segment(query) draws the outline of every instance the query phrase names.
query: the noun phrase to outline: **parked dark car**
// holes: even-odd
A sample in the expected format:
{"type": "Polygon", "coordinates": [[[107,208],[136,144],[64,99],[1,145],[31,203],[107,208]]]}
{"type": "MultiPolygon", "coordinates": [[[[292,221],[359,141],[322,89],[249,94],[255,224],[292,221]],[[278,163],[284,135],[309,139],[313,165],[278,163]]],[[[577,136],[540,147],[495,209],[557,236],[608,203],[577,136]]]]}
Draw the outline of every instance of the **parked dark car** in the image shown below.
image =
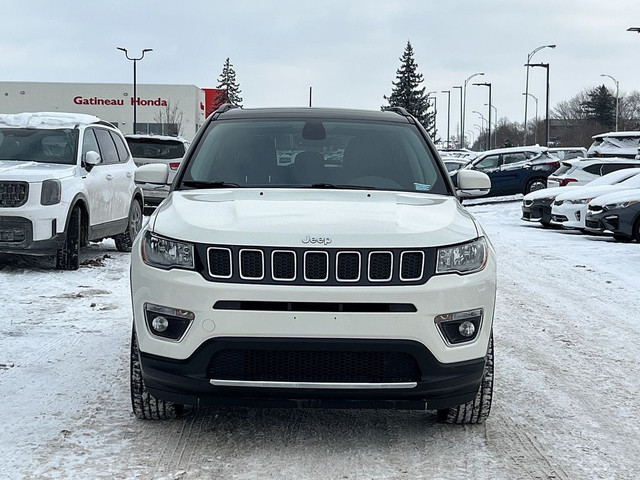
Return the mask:
{"type": "MultiPolygon", "coordinates": [[[[487,174],[491,180],[491,190],[488,196],[510,195],[522,193],[526,194],[546,187],[546,178],[560,166],[559,158],[549,155],[545,147],[535,146],[496,149],[485,151],[463,168],[477,170],[487,174]]],[[[456,182],[455,173],[452,177],[456,182]]]]}
{"type": "Polygon", "coordinates": [[[612,235],[616,240],[623,241],[635,240],[640,243],[640,188],[618,192],[614,192],[596,197],[589,204],[585,219],[586,233],[603,233],[612,235]]]}

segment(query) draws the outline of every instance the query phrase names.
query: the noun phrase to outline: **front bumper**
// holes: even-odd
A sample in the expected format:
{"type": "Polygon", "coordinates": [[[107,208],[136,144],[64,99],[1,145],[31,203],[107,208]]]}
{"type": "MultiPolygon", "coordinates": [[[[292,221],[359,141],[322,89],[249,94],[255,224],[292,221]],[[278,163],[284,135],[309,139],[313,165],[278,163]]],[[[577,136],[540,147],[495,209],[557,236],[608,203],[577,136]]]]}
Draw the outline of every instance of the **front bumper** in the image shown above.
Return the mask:
{"type": "Polygon", "coordinates": [[[532,203],[531,205],[527,205],[523,204],[522,209],[522,214],[521,219],[525,221],[534,222],[539,222],[543,224],[549,224],[551,221],[551,205],[544,205],[536,203],[532,203]]]}
{"type": "Polygon", "coordinates": [[[551,213],[551,217],[550,224],[559,225],[565,228],[576,229],[585,229],[585,217],[587,210],[587,204],[570,204],[565,202],[560,205],[553,205],[551,213]]]}
{"type": "Polygon", "coordinates": [[[28,218],[17,216],[0,216],[0,252],[5,253],[9,253],[44,256],[53,254],[62,247],[65,239],[64,233],[57,233],[57,219],[40,219],[35,223],[28,218]],[[38,228],[40,236],[44,235],[43,231],[48,224],[49,231],[48,238],[40,240],[34,238],[38,233],[38,228]]]}
{"type": "Polygon", "coordinates": [[[446,408],[464,403],[474,399],[481,382],[485,363],[485,358],[451,364],[443,364],[437,361],[424,345],[411,341],[324,339],[217,338],[206,342],[187,360],[179,361],[141,353],[141,366],[146,386],[150,393],[158,398],[188,405],[227,405],[292,407],[434,409],[446,408]],[[344,372],[348,371],[350,376],[357,361],[360,372],[351,383],[344,381],[344,372]],[[249,379],[242,381],[245,386],[235,386],[225,377],[249,379]],[[336,358],[349,358],[351,363],[342,365],[336,358]],[[262,379],[273,379],[275,375],[281,380],[276,388],[274,382],[262,379]],[[301,376],[309,381],[287,381],[301,376]],[[391,381],[382,384],[378,382],[383,377],[391,381]]]}

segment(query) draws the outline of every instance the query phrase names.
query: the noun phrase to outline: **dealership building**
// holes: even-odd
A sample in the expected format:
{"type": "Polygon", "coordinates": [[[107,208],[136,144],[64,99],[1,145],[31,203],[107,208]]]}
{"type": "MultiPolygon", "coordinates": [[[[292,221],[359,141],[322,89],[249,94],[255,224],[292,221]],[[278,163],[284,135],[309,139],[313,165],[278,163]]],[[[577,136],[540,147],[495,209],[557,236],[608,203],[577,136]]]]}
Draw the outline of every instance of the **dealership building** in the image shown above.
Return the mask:
{"type": "Polygon", "coordinates": [[[136,99],[133,98],[133,84],[57,83],[33,82],[0,82],[0,113],[12,114],[26,112],[63,112],[91,114],[114,124],[125,134],[135,133],[150,134],[179,135],[191,140],[213,108],[214,99],[218,90],[214,89],[203,89],[193,85],[172,85],[136,84],[136,99]],[[134,101],[135,106],[136,128],[134,133],[134,101]]]}

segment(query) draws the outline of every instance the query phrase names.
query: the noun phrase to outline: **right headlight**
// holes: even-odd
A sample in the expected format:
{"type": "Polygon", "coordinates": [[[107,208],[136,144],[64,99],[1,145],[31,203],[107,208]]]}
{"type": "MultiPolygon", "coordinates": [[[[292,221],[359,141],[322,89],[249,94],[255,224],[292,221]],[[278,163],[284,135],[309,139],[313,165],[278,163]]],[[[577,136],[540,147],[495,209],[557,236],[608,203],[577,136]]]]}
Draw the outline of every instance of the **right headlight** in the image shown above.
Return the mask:
{"type": "Polygon", "coordinates": [[[488,255],[488,248],[486,239],[483,236],[473,241],[463,244],[447,247],[438,248],[436,274],[452,273],[467,274],[476,272],[481,270],[486,266],[488,255]]]}
{"type": "Polygon", "coordinates": [[[179,268],[194,269],[194,245],[189,243],[162,237],[147,231],[141,242],[141,252],[143,261],[149,265],[162,269],[179,268]]]}
{"type": "Polygon", "coordinates": [[[610,210],[627,208],[627,207],[635,204],[639,202],[638,200],[628,200],[630,201],[626,201],[608,204],[604,205],[603,208],[605,210],[610,210]]]}

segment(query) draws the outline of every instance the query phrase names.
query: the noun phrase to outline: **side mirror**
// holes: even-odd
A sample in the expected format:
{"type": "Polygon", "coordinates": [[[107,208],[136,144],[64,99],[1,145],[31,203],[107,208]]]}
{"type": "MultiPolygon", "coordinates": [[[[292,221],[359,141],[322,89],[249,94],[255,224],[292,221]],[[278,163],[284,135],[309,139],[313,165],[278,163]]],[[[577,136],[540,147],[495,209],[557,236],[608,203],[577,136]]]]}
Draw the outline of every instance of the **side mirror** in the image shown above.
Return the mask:
{"type": "Polygon", "coordinates": [[[84,165],[87,171],[91,171],[92,168],[97,165],[101,162],[101,158],[99,153],[95,151],[89,151],[85,153],[83,161],[84,161],[84,165]]]}
{"type": "Polygon", "coordinates": [[[166,185],[168,181],[169,171],[169,167],[164,164],[147,164],[137,168],[134,175],[134,179],[136,183],[145,183],[161,185],[166,185]]]}
{"type": "Polygon", "coordinates": [[[467,198],[481,196],[488,194],[491,188],[491,181],[488,175],[482,172],[473,170],[466,170],[462,169],[458,171],[457,182],[457,192],[460,197],[467,198]]]}

